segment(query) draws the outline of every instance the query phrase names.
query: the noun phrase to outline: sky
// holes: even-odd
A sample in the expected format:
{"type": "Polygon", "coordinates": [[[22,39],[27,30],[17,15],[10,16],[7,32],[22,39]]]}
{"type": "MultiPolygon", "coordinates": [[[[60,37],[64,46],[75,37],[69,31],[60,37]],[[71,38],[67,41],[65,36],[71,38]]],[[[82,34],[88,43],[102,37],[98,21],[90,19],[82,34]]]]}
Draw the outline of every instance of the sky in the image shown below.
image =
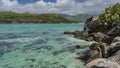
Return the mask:
{"type": "Polygon", "coordinates": [[[22,13],[26,12],[33,13],[52,13],[67,14],[71,15],[84,14],[97,14],[101,13],[104,9],[105,8],[112,5],[116,3],[120,3],[120,0],[0,0],[0,11],[10,11],[22,13]]]}

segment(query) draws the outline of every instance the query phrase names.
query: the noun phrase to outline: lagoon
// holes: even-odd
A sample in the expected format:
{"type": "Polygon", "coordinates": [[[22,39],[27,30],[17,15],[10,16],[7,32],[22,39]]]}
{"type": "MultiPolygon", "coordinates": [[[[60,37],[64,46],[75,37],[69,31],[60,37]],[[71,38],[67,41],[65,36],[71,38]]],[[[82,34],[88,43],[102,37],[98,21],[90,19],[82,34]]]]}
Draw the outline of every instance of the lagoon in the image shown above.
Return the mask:
{"type": "Polygon", "coordinates": [[[82,40],[75,39],[72,35],[64,35],[63,33],[64,31],[68,31],[83,30],[83,26],[84,24],[80,23],[82,24],[0,24],[0,68],[82,68],[84,67],[84,63],[80,60],[74,58],[78,55],[75,54],[82,51],[85,49],[77,49],[76,50],[75,45],[81,44],[79,45],[88,45],[88,43],[82,40]]]}

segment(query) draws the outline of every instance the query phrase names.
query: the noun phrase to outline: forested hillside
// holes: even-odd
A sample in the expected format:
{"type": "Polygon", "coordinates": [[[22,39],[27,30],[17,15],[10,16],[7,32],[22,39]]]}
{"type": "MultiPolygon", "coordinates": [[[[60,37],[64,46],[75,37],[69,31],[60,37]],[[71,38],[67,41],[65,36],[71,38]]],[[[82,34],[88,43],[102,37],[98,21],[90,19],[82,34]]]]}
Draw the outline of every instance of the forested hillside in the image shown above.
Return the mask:
{"type": "Polygon", "coordinates": [[[0,12],[0,23],[78,23],[78,21],[70,20],[67,19],[57,14],[36,14],[26,13],[22,13],[8,12],[0,12]]]}

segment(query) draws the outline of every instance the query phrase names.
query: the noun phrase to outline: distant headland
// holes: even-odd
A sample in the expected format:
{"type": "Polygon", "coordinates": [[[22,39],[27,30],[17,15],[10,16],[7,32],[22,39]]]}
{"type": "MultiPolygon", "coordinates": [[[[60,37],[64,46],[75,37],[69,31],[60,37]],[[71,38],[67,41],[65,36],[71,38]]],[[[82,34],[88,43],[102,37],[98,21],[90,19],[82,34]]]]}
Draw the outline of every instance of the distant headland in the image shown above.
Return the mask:
{"type": "Polygon", "coordinates": [[[39,24],[48,23],[52,23],[53,24],[58,23],[56,24],[61,23],[77,23],[84,22],[87,18],[91,16],[91,15],[84,14],[82,15],[76,15],[76,16],[61,14],[54,14],[56,13],[50,14],[35,14],[29,13],[25,12],[27,13],[23,13],[9,12],[0,12],[0,23],[5,23],[9,24],[16,23],[21,23],[19,24],[24,23],[26,24],[31,23],[37,23],[35,24],[41,23],[39,24]]]}

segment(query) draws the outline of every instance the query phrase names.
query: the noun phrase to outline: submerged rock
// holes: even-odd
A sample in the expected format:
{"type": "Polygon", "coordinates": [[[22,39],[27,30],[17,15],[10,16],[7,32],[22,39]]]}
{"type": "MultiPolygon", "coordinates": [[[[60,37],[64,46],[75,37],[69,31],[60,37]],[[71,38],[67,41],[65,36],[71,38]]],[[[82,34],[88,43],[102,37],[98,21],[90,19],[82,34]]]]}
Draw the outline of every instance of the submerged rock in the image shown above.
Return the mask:
{"type": "Polygon", "coordinates": [[[87,46],[83,45],[85,46],[81,45],[76,45],[77,50],[78,49],[83,48],[89,47],[87,46]]]}
{"type": "Polygon", "coordinates": [[[70,47],[66,47],[58,51],[53,52],[53,56],[54,54],[55,56],[65,52],[70,52],[71,53],[75,52],[76,48],[77,50],[76,46],[68,46],[70,47]]]}
{"type": "Polygon", "coordinates": [[[60,65],[59,68],[68,68],[64,65],[60,65]]]}
{"type": "Polygon", "coordinates": [[[78,49],[83,47],[80,45],[76,45],[76,49],[77,47],[78,49]]]}
{"type": "Polygon", "coordinates": [[[94,60],[89,63],[84,67],[87,68],[120,68],[120,65],[118,63],[110,61],[111,60],[103,59],[99,58],[99,59],[94,60]]]}
{"type": "Polygon", "coordinates": [[[1,42],[0,43],[0,57],[4,55],[4,54],[12,51],[16,49],[13,45],[14,43],[1,42]]]}
{"type": "Polygon", "coordinates": [[[65,32],[63,33],[65,34],[73,34],[73,32],[67,31],[65,32]]]}
{"type": "Polygon", "coordinates": [[[42,34],[47,35],[51,33],[48,32],[42,32],[42,34]]]}
{"type": "Polygon", "coordinates": [[[33,58],[28,58],[24,61],[29,61],[34,62],[37,60],[33,58]]]}

